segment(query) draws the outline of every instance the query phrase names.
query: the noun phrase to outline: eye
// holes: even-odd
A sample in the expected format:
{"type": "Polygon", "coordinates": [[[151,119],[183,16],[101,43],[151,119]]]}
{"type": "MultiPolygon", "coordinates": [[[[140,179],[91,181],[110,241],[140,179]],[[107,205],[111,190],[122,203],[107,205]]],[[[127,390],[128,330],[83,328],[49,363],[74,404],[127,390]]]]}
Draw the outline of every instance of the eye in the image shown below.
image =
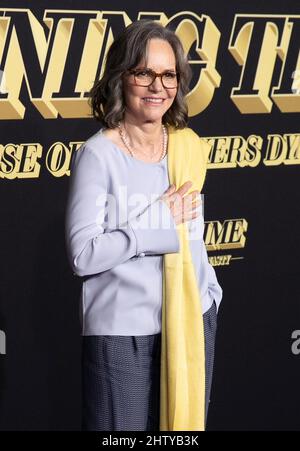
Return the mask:
{"type": "Polygon", "coordinates": [[[135,76],[151,76],[152,74],[153,73],[149,70],[145,69],[146,70],[137,70],[135,74],[137,75],[135,76]]]}
{"type": "Polygon", "coordinates": [[[176,73],[172,72],[167,72],[163,75],[167,78],[173,79],[176,78],[176,73]]]}

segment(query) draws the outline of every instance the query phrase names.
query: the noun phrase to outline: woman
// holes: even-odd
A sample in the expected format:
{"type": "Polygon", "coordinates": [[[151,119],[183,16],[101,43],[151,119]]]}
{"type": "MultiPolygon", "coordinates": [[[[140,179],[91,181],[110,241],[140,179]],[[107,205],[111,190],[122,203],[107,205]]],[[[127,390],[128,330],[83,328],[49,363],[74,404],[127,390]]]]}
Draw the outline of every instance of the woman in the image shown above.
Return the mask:
{"type": "Polygon", "coordinates": [[[161,337],[162,266],[163,254],[180,252],[176,226],[187,221],[191,230],[196,227],[198,238],[189,241],[201,292],[205,337],[206,369],[206,413],[208,404],[212,374],[217,310],[223,294],[213,268],[209,263],[203,239],[203,218],[201,214],[198,190],[186,194],[191,187],[189,180],[179,187],[170,186],[167,167],[168,149],[168,129],[172,126],[179,130],[186,128],[188,118],[185,98],[191,78],[191,71],[180,41],[174,33],[154,21],[142,20],[131,24],[115,40],[108,51],[104,73],[100,81],[96,81],[90,93],[93,116],[105,126],[92,136],[73,154],[69,195],[66,213],[66,243],[71,266],[75,274],[83,278],[82,297],[83,430],[159,430],[159,392],[161,337]],[[138,199],[142,207],[135,208],[138,199]]]}

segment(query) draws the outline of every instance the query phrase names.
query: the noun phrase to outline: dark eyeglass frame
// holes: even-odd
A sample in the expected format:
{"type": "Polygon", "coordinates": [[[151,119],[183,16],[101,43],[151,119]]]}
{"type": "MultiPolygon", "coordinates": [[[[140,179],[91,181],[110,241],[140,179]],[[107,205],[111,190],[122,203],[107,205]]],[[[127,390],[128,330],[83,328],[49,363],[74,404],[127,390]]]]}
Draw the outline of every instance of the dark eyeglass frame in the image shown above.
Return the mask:
{"type": "Polygon", "coordinates": [[[145,68],[141,68],[137,69],[133,69],[126,71],[130,74],[134,75],[135,82],[137,86],[140,86],[147,87],[153,84],[156,79],[156,77],[160,77],[161,81],[162,84],[165,89],[175,89],[177,88],[179,84],[179,80],[180,76],[178,72],[168,71],[168,70],[161,73],[157,73],[151,69],[145,68]],[[139,82],[137,83],[135,76],[137,72],[144,72],[142,71],[146,71],[152,74],[152,80],[149,84],[145,85],[140,84],[139,82]],[[177,83],[177,85],[173,87],[166,87],[164,84],[162,77],[167,73],[171,73],[176,75],[177,83]]]}

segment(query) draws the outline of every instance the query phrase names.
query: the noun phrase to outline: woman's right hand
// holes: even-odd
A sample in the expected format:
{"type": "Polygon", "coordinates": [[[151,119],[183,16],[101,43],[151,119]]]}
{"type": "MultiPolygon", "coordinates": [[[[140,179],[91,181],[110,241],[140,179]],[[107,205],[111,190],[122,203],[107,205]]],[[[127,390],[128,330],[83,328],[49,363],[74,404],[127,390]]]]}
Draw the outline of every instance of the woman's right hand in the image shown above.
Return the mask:
{"type": "Polygon", "coordinates": [[[199,196],[199,192],[196,190],[184,196],[186,192],[190,189],[192,185],[192,181],[187,181],[176,190],[176,185],[171,185],[168,190],[159,198],[166,202],[172,213],[175,223],[178,224],[191,220],[195,218],[199,215],[199,210],[194,210],[201,205],[201,200],[199,196]]]}

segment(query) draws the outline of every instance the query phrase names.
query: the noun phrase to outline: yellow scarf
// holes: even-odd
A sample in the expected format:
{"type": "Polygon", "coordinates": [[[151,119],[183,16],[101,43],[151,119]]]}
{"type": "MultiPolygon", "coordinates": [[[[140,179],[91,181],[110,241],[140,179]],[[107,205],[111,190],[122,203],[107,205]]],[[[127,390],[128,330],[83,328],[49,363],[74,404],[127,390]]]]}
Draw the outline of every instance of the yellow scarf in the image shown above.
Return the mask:
{"type": "MultiPolygon", "coordinates": [[[[194,267],[190,250],[187,223],[177,224],[177,230],[180,242],[180,252],[163,255],[163,289],[160,385],[160,431],[205,431],[205,347],[201,301],[194,267]]],[[[174,183],[177,189],[185,182],[189,180],[193,182],[190,191],[202,190],[206,174],[206,167],[210,146],[190,128],[177,130],[173,127],[169,127],[168,160],[168,169],[170,184],[174,183]]]]}

